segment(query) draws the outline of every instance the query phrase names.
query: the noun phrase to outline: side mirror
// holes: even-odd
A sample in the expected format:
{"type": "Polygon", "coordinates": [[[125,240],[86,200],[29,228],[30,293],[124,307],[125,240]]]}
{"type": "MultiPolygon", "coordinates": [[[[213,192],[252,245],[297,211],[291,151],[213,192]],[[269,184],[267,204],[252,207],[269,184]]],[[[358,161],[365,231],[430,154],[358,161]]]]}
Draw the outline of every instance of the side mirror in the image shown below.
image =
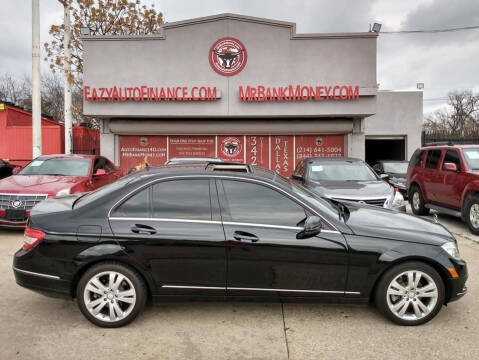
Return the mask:
{"type": "Polygon", "coordinates": [[[303,180],[303,176],[301,174],[297,173],[293,173],[292,176],[293,179],[299,180],[303,180]]]}
{"type": "Polygon", "coordinates": [[[457,166],[455,163],[444,163],[443,168],[443,170],[447,171],[456,172],[458,171],[457,166]]]}
{"type": "Polygon", "coordinates": [[[305,239],[313,237],[317,235],[321,232],[322,226],[321,220],[319,217],[315,216],[309,216],[305,221],[304,225],[304,229],[298,233],[297,232],[296,238],[299,239],[305,239]]]}
{"type": "Polygon", "coordinates": [[[98,169],[94,175],[97,176],[105,175],[106,173],[107,172],[103,169],[98,169]]]}
{"type": "Polygon", "coordinates": [[[382,180],[387,181],[391,178],[390,177],[388,174],[381,174],[380,177],[382,180]]]}
{"type": "Polygon", "coordinates": [[[16,167],[12,169],[12,175],[15,175],[19,173],[22,168],[23,167],[17,166],[16,167]]]}

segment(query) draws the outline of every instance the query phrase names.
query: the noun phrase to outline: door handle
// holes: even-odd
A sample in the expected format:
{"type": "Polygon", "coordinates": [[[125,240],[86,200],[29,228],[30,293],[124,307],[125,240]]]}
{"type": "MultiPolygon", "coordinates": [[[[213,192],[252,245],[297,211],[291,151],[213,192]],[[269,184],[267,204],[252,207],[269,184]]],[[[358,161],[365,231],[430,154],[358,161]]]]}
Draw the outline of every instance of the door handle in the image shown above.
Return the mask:
{"type": "Polygon", "coordinates": [[[235,231],[233,236],[235,240],[240,241],[258,242],[259,240],[259,238],[255,235],[247,232],[239,231],[235,231]]]}
{"type": "Polygon", "coordinates": [[[151,234],[156,234],[156,230],[152,227],[145,225],[140,224],[136,224],[130,228],[133,233],[140,234],[148,234],[153,235],[151,234]]]}

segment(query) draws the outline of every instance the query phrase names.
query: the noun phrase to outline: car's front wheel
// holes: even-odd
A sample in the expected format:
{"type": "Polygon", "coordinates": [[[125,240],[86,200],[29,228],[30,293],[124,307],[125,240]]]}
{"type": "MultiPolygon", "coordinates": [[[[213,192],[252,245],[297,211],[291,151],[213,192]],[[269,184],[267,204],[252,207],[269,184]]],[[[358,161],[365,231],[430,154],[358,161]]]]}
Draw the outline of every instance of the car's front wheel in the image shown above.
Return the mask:
{"type": "Polygon", "coordinates": [[[87,270],[78,283],[76,295],[79,307],[85,317],[94,324],[103,327],[119,327],[127,324],[134,320],[145,306],[147,294],[146,286],[140,275],[134,269],[119,263],[109,262],[98,264],[87,270]]]}
{"type": "Polygon", "coordinates": [[[425,204],[423,196],[420,187],[417,185],[413,185],[411,188],[408,198],[411,205],[412,210],[415,215],[426,215],[429,213],[430,209],[425,207],[425,204]]]}
{"type": "Polygon", "coordinates": [[[479,195],[473,195],[467,197],[465,204],[465,219],[468,226],[470,230],[473,234],[479,235],[479,195]]]}
{"type": "Polygon", "coordinates": [[[417,262],[405,262],[394,267],[385,273],[380,280],[376,289],[376,305],[381,312],[394,322],[403,325],[419,325],[427,322],[437,315],[444,303],[445,289],[442,279],[435,269],[425,263],[417,262]]]}

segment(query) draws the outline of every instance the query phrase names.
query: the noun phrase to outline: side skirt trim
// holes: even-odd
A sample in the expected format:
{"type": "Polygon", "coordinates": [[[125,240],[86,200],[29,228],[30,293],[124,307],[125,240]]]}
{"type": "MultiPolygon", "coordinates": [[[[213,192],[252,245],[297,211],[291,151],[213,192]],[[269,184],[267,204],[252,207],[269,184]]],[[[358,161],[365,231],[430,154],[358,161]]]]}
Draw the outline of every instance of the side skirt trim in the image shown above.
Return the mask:
{"type": "Polygon", "coordinates": [[[312,293],[338,294],[359,295],[361,292],[341,291],[315,290],[290,289],[261,288],[253,288],[231,287],[217,287],[195,286],[171,285],[162,285],[162,288],[190,289],[218,290],[224,290],[257,291],[282,292],[289,292],[312,293]]]}

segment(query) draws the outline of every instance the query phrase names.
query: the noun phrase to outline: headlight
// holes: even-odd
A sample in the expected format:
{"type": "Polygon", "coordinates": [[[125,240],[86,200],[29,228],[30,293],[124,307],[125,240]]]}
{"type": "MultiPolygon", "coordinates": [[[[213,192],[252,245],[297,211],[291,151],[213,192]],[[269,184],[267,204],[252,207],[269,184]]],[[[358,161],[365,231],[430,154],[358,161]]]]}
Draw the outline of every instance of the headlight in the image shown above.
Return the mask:
{"type": "Polygon", "coordinates": [[[56,196],[60,196],[69,195],[71,190],[70,188],[66,188],[66,189],[61,190],[56,193],[56,196]]]}
{"type": "Polygon", "coordinates": [[[441,246],[451,257],[457,260],[460,260],[461,258],[457,246],[454,241],[453,243],[452,241],[446,243],[441,246]]]}

